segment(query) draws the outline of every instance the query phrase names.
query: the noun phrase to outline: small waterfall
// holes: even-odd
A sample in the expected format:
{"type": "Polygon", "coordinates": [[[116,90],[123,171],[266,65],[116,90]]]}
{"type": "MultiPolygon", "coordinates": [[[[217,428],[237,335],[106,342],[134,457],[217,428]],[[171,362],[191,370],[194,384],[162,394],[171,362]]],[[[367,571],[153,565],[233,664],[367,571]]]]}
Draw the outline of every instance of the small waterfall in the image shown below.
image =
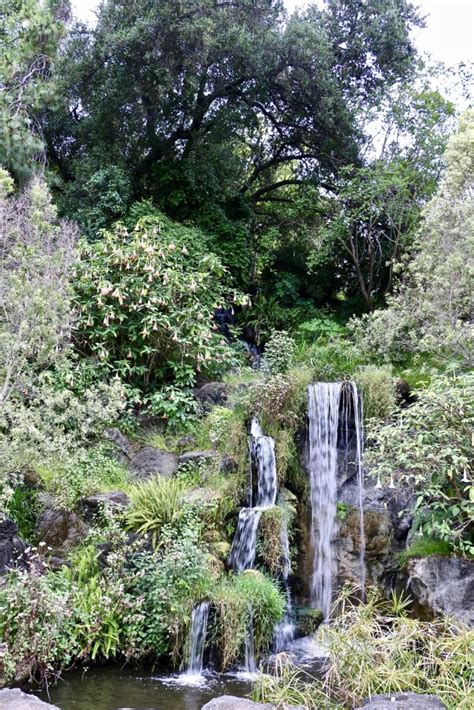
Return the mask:
{"type": "Polygon", "coordinates": [[[196,676],[201,674],[203,669],[203,660],[207,631],[210,604],[207,602],[202,602],[193,609],[190,633],[189,652],[189,657],[188,666],[186,671],[186,675],[191,676],[196,676]]]}
{"type": "Polygon", "coordinates": [[[251,609],[250,611],[249,618],[249,622],[247,626],[247,631],[245,641],[244,671],[246,673],[251,673],[253,674],[257,672],[256,662],[255,658],[254,639],[252,620],[251,609]]]}
{"type": "Polygon", "coordinates": [[[259,506],[254,508],[242,508],[240,511],[236,531],[229,556],[228,563],[231,568],[238,572],[253,568],[255,560],[256,550],[256,542],[257,530],[262,510],[259,506]]]}
{"type": "Polygon", "coordinates": [[[285,614],[282,620],[277,625],[275,629],[274,648],[275,652],[279,653],[287,648],[290,643],[294,640],[295,628],[293,617],[293,609],[290,590],[288,582],[289,575],[291,571],[291,565],[287,524],[285,519],[282,524],[281,533],[282,565],[282,581],[284,585],[286,602],[285,614]]]}
{"type": "MultiPolygon", "coordinates": [[[[277,480],[274,447],[274,440],[270,437],[265,436],[257,419],[253,418],[251,424],[251,436],[250,447],[251,459],[256,463],[258,478],[258,488],[256,505],[252,507],[242,508],[239,515],[236,533],[232,545],[228,561],[229,566],[239,572],[253,567],[255,562],[257,529],[262,510],[275,505],[277,490],[277,480]]],[[[252,503],[252,484],[250,475],[250,491],[249,498],[252,503]]]]}
{"type": "Polygon", "coordinates": [[[311,602],[314,607],[321,609],[325,619],[329,615],[332,593],[333,560],[332,543],[335,525],[337,496],[337,442],[341,383],[317,383],[309,387],[308,415],[309,419],[309,460],[312,518],[313,572],[311,582],[311,602]]]}
{"type": "Polygon", "coordinates": [[[365,545],[363,503],[363,468],[362,463],[363,443],[362,403],[355,383],[338,383],[318,383],[309,386],[308,395],[309,441],[309,464],[311,495],[312,521],[313,569],[311,583],[311,602],[314,607],[322,610],[325,619],[328,619],[332,597],[332,581],[334,569],[333,543],[336,521],[338,457],[338,437],[348,455],[351,438],[350,422],[353,417],[356,443],[355,459],[358,487],[360,538],[360,585],[363,590],[365,583],[365,545]],[[340,425],[340,410],[342,408],[342,431],[340,425]]]}
{"type": "Polygon", "coordinates": [[[359,394],[357,387],[355,383],[351,383],[356,436],[356,458],[358,489],[359,517],[360,535],[360,558],[359,562],[360,568],[360,583],[362,600],[364,600],[365,592],[366,573],[365,558],[365,537],[363,504],[364,492],[363,450],[364,439],[363,432],[363,401],[359,394]]]}

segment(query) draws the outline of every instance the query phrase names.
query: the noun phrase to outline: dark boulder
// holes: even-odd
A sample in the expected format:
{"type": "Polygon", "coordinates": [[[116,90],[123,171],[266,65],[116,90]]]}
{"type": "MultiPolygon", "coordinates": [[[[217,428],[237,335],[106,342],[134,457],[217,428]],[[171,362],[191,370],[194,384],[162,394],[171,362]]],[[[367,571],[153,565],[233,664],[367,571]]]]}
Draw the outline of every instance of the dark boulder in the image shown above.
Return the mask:
{"type": "Polygon", "coordinates": [[[69,550],[80,543],[86,535],[88,530],[87,526],[81,518],[74,512],[58,508],[48,508],[41,516],[38,523],[38,533],[39,541],[50,547],[56,556],[60,557],[69,550]]]}
{"type": "Polygon", "coordinates": [[[18,529],[16,524],[10,519],[6,519],[0,522],[0,575],[5,574],[10,568],[20,568],[25,569],[27,566],[26,544],[18,535],[18,529]]]}
{"type": "Polygon", "coordinates": [[[130,500],[126,493],[122,491],[112,491],[107,493],[92,495],[81,499],[79,505],[82,514],[85,519],[89,521],[104,507],[113,513],[120,513],[130,504],[130,500]]]}
{"type": "Polygon", "coordinates": [[[446,710],[446,707],[439,699],[432,695],[419,694],[415,693],[399,693],[391,695],[377,695],[364,701],[360,707],[354,710],[446,710]]]}
{"type": "Polygon", "coordinates": [[[453,618],[470,626],[474,626],[474,561],[463,558],[453,557],[432,556],[423,558],[413,558],[408,563],[409,582],[411,593],[422,607],[435,614],[440,613],[453,618]]]}
{"type": "Polygon", "coordinates": [[[217,452],[210,450],[201,450],[199,451],[191,451],[181,454],[178,458],[178,463],[181,467],[181,465],[197,463],[215,460],[218,456],[217,452]]]}
{"type": "Polygon", "coordinates": [[[116,457],[119,462],[125,465],[129,462],[132,456],[132,446],[128,438],[117,428],[110,428],[105,431],[106,438],[115,446],[117,456],[116,457]]]}
{"type": "Polygon", "coordinates": [[[209,382],[194,391],[194,394],[196,399],[204,411],[210,411],[215,405],[225,405],[228,397],[228,386],[221,382],[209,382]]]}
{"type": "Polygon", "coordinates": [[[139,478],[145,479],[157,474],[166,477],[171,477],[176,471],[178,467],[178,458],[176,454],[150,446],[146,446],[138,451],[132,458],[130,464],[132,472],[139,478]]]}

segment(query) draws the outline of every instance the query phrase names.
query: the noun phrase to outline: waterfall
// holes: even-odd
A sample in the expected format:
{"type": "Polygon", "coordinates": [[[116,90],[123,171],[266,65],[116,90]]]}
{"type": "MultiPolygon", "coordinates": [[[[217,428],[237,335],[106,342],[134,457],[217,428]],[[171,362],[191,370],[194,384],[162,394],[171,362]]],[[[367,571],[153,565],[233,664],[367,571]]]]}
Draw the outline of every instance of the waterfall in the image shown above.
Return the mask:
{"type": "Polygon", "coordinates": [[[332,593],[333,559],[332,543],[335,525],[337,496],[337,440],[341,383],[317,383],[309,387],[309,403],[308,407],[309,427],[309,460],[312,518],[313,572],[311,582],[311,602],[314,607],[321,609],[325,619],[329,615],[332,593]]]}
{"type": "Polygon", "coordinates": [[[365,561],[365,537],[363,504],[364,492],[363,450],[364,437],[363,436],[363,403],[355,383],[351,383],[355,425],[356,439],[356,458],[358,489],[359,517],[360,539],[360,555],[359,559],[360,571],[360,585],[362,598],[364,601],[365,591],[366,572],[365,561]]]}
{"type": "MultiPolygon", "coordinates": [[[[257,529],[262,510],[275,505],[277,490],[277,482],[274,441],[271,437],[264,436],[258,420],[254,418],[251,424],[251,435],[250,448],[251,458],[255,463],[257,468],[258,482],[257,501],[254,507],[242,508],[239,514],[237,528],[230,553],[228,563],[230,567],[239,572],[253,567],[255,562],[257,529]]],[[[250,491],[249,498],[252,503],[252,485],[250,480],[250,491]]]]}
{"type": "Polygon", "coordinates": [[[290,590],[288,580],[291,569],[290,553],[289,546],[288,531],[286,519],[284,519],[281,530],[282,568],[282,581],[284,586],[286,603],[284,618],[276,625],[274,639],[274,651],[278,653],[285,650],[294,639],[295,627],[293,619],[293,609],[290,590]]]}
{"type": "Polygon", "coordinates": [[[203,660],[206,638],[210,604],[207,602],[202,602],[193,609],[190,633],[189,650],[189,660],[186,675],[196,676],[201,674],[203,669],[203,660]]]}
{"type": "Polygon", "coordinates": [[[355,461],[358,485],[359,522],[360,528],[360,584],[363,590],[365,582],[365,546],[363,504],[363,468],[362,464],[363,442],[362,407],[356,385],[352,383],[317,383],[309,386],[308,395],[309,441],[309,465],[311,496],[312,522],[313,572],[311,582],[311,602],[314,607],[322,610],[324,618],[328,619],[332,597],[332,581],[334,569],[333,540],[336,522],[338,457],[338,437],[342,438],[342,442],[347,454],[351,438],[349,423],[351,415],[354,419],[356,442],[355,461]],[[339,424],[340,418],[341,398],[342,396],[342,432],[339,424]]]}
{"type": "Polygon", "coordinates": [[[242,508],[239,514],[237,528],[232,545],[228,561],[229,566],[237,572],[252,568],[255,562],[257,529],[262,510],[259,506],[254,508],[242,508]]]}
{"type": "Polygon", "coordinates": [[[251,610],[250,611],[249,618],[249,622],[247,626],[247,631],[245,641],[244,671],[246,673],[251,673],[253,674],[257,672],[255,657],[254,640],[253,628],[251,610]]]}

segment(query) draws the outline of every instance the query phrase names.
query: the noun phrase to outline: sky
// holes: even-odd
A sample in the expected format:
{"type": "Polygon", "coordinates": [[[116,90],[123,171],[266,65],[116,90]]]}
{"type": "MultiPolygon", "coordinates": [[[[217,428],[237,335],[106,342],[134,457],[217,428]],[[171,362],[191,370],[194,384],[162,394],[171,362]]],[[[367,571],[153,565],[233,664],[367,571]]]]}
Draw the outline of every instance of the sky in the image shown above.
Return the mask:
{"type": "MultiPolygon", "coordinates": [[[[418,5],[423,15],[427,15],[427,28],[420,30],[416,30],[415,37],[417,45],[420,51],[430,53],[435,61],[441,61],[450,66],[462,61],[466,62],[474,61],[474,0],[414,0],[414,4],[418,5]]],[[[74,14],[81,19],[94,21],[94,10],[101,0],[72,0],[74,14]]],[[[305,2],[301,0],[285,0],[285,4],[289,10],[305,6],[305,2]]]]}

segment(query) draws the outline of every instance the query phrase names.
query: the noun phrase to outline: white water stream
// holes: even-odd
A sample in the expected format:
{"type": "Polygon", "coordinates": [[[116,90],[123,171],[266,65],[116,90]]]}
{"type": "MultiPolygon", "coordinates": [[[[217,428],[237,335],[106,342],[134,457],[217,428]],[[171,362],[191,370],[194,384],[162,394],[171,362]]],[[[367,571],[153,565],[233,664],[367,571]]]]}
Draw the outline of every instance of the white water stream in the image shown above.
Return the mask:
{"type": "Polygon", "coordinates": [[[362,410],[356,385],[352,383],[317,383],[309,386],[308,395],[309,441],[309,465],[311,496],[312,522],[313,571],[311,581],[311,602],[313,607],[321,609],[326,620],[329,616],[332,598],[335,569],[333,545],[336,526],[337,497],[338,449],[338,437],[341,436],[343,444],[347,449],[350,439],[350,420],[354,422],[356,439],[355,462],[357,474],[360,534],[360,583],[363,590],[365,582],[365,550],[363,505],[363,474],[362,461],[363,443],[362,410]],[[340,422],[340,412],[342,416],[342,432],[340,422]]]}

